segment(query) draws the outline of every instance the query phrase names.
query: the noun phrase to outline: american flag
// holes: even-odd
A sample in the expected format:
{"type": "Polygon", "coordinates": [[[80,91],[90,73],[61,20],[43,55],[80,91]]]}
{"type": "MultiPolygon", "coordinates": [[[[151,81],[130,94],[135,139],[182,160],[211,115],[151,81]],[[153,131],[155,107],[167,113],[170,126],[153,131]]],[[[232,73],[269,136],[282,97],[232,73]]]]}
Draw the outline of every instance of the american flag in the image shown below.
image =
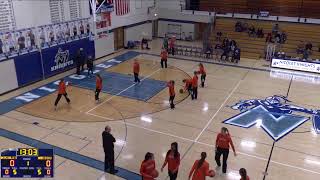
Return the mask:
{"type": "Polygon", "coordinates": [[[130,11],[130,0],[113,0],[115,1],[115,5],[116,15],[119,16],[125,15],[129,13],[130,11]]]}

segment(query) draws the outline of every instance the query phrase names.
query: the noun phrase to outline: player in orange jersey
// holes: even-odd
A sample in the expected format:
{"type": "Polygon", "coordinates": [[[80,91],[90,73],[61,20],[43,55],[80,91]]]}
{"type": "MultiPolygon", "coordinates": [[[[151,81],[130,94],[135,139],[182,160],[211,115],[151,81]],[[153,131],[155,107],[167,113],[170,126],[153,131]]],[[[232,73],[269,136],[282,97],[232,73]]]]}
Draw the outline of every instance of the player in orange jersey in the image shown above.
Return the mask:
{"type": "Polygon", "coordinates": [[[195,99],[197,99],[198,91],[198,78],[197,73],[199,72],[195,71],[194,74],[193,78],[192,79],[192,85],[193,91],[192,96],[192,100],[195,99]]]}
{"type": "Polygon", "coordinates": [[[169,98],[170,108],[173,109],[175,108],[174,101],[175,95],[175,91],[174,86],[175,82],[172,80],[170,81],[169,81],[167,85],[169,89],[169,98]]]}
{"type": "Polygon", "coordinates": [[[95,99],[98,103],[99,101],[99,95],[102,89],[102,79],[100,75],[101,74],[96,74],[96,86],[95,95],[95,99]]]}
{"type": "Polygon", "coordinates": [[[161,67],[163,68],[167,68],[167,63],[168,51],[167,53],[166,49],[163,48],[160,55],[161,57],[161,67]]]}
{"type": "Polygon", "coordinates": [[[148,152],[149,153],[146,153],[144,161],[141,163],[140,172],[141,175],[143,180],[155,180],[155,177],[153,177],[153,173],[156,169],[155,164],[154,155],[152,153],[148,152]]]}
{"type": "Polygon", "coordinates": [[[66,89],[66,85],[64,81],[64,79],[61,79],[58,86],[58,95],[55,101],[54,107],[55,105],[54,109],[57,110],[57,106],[62,96],[62,94],[65,98],[68,104],[70,103],[70,100],[67,95],[66,89]]]}
{"type": "Polygon", "coordinates": [[[139,74],[140,70],[140,66],[138,61],[137,60],[136,58],[134,61],[133,67],[134,79],[135,84],[136,83],[140,83],[139,74]]]}
{"type": "Polygon", "coordinates": [[[192,97],[192,92],[193,94],[192,89],[192,79],[185,79],[181,82],[185,83],[184,90],[184,91],[188,91],[192,97]]]}
{"type": "Polygon", "coordinates": [[[205,160],[207,155],[206,152],[202,152],[201,155],[201,159],[195,161],[193,166],[189,174],[189,180],[192,176],[192,180],[205,180],[206,176],[214,177],[215,176],[215,172],[213,170],[209,170],[209,163],[205,160]]]}
{"type": "Polygon", "coordinates": [[[203,89],[205,81],[206,77],[206,72],[204,67],[202,63],[199,63],[199,69],[198,73],[201,74],[201,79],[200,77],[201,81],[201,86],[203,89]]]}

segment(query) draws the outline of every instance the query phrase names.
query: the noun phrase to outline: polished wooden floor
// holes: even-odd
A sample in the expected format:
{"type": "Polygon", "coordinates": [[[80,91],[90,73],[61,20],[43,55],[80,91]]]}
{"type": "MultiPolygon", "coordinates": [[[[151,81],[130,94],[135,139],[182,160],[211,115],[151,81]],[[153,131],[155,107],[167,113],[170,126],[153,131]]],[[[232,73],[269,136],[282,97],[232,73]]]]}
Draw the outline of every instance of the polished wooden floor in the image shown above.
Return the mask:
{"type": "MultiPolygon", "coordinates": [[[[282,77],[278,78],[274,76],[268,71],[255,70],[250,68],[268,69],[268,63],[261,60],[242,59],[240,65],[248,68],[226,66],[219,64],[205,64],[207,79],[205,88],[200,88],[198,100],[193,101],[185,94],[178,93],[176,109],[172,110],[168,109],[167,94],[167,88],[147,102],[142,102],[108,94],[102,94],[102,102],[97,105],[93,100],[93,92],[75,87],[71,87],[70,97],[75,101],[69,106],[64,104],[64,100],[61,101],[58,111],[53,111],[54,94],[33,102],[16,110],[0,116],[0,127],[87,156],[103,161],[104,157],[101,140],[101,133],[106,125],[112,126],[112,132],[118,141],[115,147],[116,165],[134,172],[139,172],[140,164],[146,152],[154,152],[157,169],[160,170],[165,154],[170,147],[170,143],[175,141],[179,143],[179,148],[182,158],[178,179],[186,180],[191,167],[202,151],[206,151],[211,168],[215,168],[213,144],[215,144],[215,138],[221,127],[226,126],[230,131],[238,154],[235,158],[231,153],[228,160],[228,172],[225,176],[219,172],[214,179],[239,179],[238,170],[242,167],[246,168],[251,180],[262,180],[265,172],[272,147],[273,141],[260,127],[253,127],[248,129],[222,124],[223,121],[239,113],[227,107],[241,100],[265,97],[278,94],[286,95],[291,81],[282,77]],[[39,122],[39,126],[32,125],[34,121],[39,122]]],[[[312,123],[308,121],[276,143],[273,150],[266,180],[316,180],[320,178],[320,152],[319,148],[320,140],[317,134],[312,131],[312,123]]],[[[139,55],[143,76],[152,74],[150,78],[166,81],[172,79],[176,80],[177,84],[176,92],[182,86],[181,80],[186,77],[191,76],[193,71],[198,69],[198,63],[190,60],[200,60],[199,58],[185,57],[185,60],[169,58],[168,63],[171,67],[166,70],[157,70],[160,68],[159,57],[161,40],[153,40],[152,45],[152,51],[142,51],[149,54],[139,55]]],[[[55,160],[55,180],[69,180],[122,179],[58,156],[55,160]]],[[[288,97],[294,104],[317,109],[320,105],[319,97],[320,97],[319,85],[306,82],[293,78],[288,97]]],[[[132,59],[107,70],[130,75],[132,59]]],[[[0,137],[0,148],[6,148],[25,147],[25,145],[0,137]]],[[[33,85],[1,97],[2,100],[37,87],[47,82],[40,82],[33,85]]],[[[168,177],[166,172],[160,173],[159,179],[163,180],[168,177]]],[[[103,61],[125,52],[122,51],[98,61],[103,61]]],[[[51,78],[47,83],[64,75],[51,78]]],[[[74,72],[67,72],[66,75],[74,72]]]]}

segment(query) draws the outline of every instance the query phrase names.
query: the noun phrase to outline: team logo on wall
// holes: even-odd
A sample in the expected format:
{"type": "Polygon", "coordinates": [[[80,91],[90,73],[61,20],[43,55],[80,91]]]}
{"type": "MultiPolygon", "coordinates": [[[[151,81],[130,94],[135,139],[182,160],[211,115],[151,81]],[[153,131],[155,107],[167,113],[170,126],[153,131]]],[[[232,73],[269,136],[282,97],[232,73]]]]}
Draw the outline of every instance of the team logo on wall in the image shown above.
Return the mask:
{"type": "Polygon", "coordinates": [[[55,66],[51,67],[51,71],[56,71],[54,70],[62,69],[73,64],[73,60],[69,59],[69,50],[65,50],[64,52],[61,48],[59,48],[57,54],[56,53],[55,58],[54,63],[55,61],[55,66]]]}
{"type": "Polygon", "coordinates": [[[264,129],[273,140],[277,141],[298,127],[305,122],[311,118],[313,122],[313,128],[316,133],[320,133],[320,110],[310,109],[290,104],[291,101],[288,100],[287,97],[279,95],[274,95],[264,99],[260,99],[242,100],[235,104],[230,107],[234,110],[239,110],[241,113],[235,116],[224,121],[224,123],[245,128],[249,128],[255,125],[264,129]]]}

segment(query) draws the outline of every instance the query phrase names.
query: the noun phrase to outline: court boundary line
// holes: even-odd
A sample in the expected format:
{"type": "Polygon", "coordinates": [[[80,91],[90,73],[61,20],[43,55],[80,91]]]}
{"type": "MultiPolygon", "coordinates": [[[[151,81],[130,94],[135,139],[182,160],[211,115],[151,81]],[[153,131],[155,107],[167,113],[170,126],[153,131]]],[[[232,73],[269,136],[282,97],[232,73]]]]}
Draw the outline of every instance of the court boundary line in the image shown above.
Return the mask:
{"type": "Polygon", "coordinates": [[[202,130],[198,136],[196,137],[195,142],[198,141],[201,136],[209,126],[213,120],[224,106],[225,104],[229,99],[235,91],[239,86],[242,81],[241,79],[229,94],[227,97],[216,112],[215,113],[209,120],[206,125],[202,130]]]}
{"type": "MultiPolygon", "coordinates": [[[[116,94],[111,96],[111,97],[99,104],[87,111],[86,114],[87,114],[96,109],[107,102],[114,98],[116,96],[117,96],[131,88],[137,85],[140,85],[136,83],[133,83],[133,84],[119,92],[119,93],[116,94]]],[[[156,73],[162,69],[160,68],[157,69],[157,70],[146,76],[142,79],[141,78],[140,84],[143,81],[156,73]]]]}

